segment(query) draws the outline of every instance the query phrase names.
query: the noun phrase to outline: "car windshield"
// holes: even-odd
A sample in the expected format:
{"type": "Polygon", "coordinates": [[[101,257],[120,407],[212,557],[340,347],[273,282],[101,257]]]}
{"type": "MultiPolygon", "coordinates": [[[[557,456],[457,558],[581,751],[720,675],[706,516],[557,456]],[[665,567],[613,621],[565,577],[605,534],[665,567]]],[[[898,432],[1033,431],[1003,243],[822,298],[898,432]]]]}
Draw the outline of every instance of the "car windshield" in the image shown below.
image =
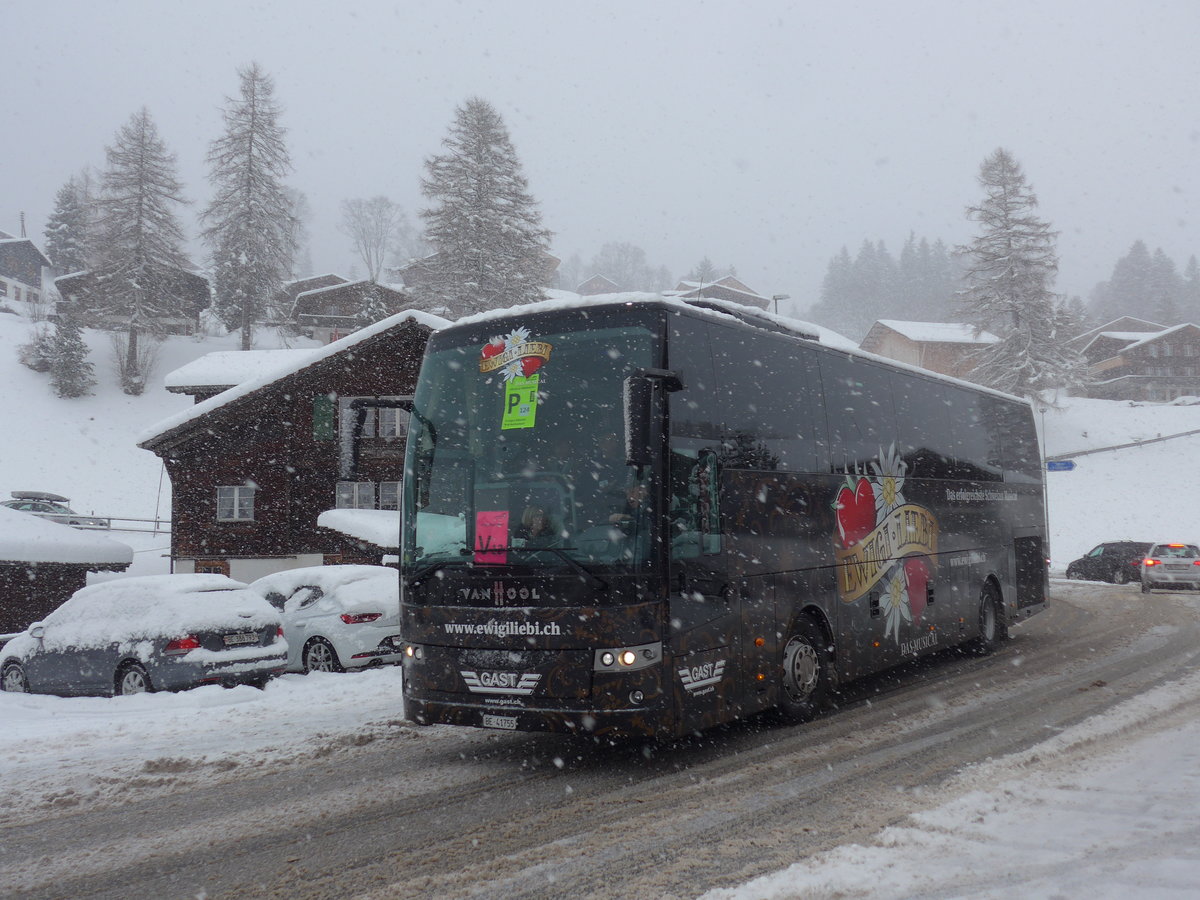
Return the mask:
{"type": "Polygon", "coordinates": [[[649,557],[651,519],[644,473],[624,464],[623,380],[639,367],[654,367],[654,336],[647,327],[626,325],[606,328],[585,321],[582,330],[534,333],[527,328],[514,329],[483,344],[473,338],[459,346],[430,346],[415,399],[405,491],[405,560],[408,565],[462,564],[554,566],[632,565],[649,557]]]}

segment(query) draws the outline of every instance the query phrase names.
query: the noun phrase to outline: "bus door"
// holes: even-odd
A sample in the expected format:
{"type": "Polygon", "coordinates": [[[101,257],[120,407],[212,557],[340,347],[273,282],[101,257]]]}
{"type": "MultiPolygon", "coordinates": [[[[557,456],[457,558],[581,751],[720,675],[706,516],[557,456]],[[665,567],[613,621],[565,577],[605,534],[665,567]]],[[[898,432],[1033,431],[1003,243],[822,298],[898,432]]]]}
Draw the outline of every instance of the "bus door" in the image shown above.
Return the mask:
{"type": "Polygon", "coordinates": [[[672,451],[669,472],[670,585],[668,618],[670,626],[671,674],[680,733],[701,729],[729,719],[735,712],[738,664],[741,596],[729,572],[722,545],[717,452],[710,449],[692,450],[677,447],[672,451]]]}

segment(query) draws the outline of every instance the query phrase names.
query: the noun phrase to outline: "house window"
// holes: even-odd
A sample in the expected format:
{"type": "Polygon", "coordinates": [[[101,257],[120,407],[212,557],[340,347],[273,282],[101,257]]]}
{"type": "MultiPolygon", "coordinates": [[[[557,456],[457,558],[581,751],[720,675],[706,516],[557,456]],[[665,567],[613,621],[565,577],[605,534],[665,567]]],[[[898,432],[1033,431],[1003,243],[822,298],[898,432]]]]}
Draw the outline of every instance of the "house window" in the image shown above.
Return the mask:
{"type": "Polygon", "coordinates": [[[1194,344],[1185,344],[1183,350],[1184,348],[1184,355],[1190,357],[1195,357],[1197,354],[1197,346],[1194,344]]]}
{"type": "Polygon", "coordinates": [[[217,521],[254,521],[254,510],[255,488],[244,485],[238,486],[218,486],[217,491],[217,521]]]}
{"type": "Polygon", "coordinates": [[[401,483],[397,481],[390,482],[381,482],[379,485],[379,508],[382,510],[399,510],[400,488],[401,483]]]}
{"type": "Polygon", "coordinates": [[[336,494],[336,507],[346,509],[375,509],[375,486],[373,482],[358,482],[342,481],[337,483],[336,494]]]}
{"type": "Polygon", "coordinates": [[[31,289],[26,290],[26,299],[28,303],[34,304],[38,303],[40,298],[38,292],[31,289]]]}
{"type": "Polygon", "coordinates": [[[0,297],[8,295],[8,285],[6,281],[0,280],[0,297]]]}
{"type": "MultiPolygon", "coordinates": [[[[402,437],[406,434],[408,419],[408,411],[396,408],[375,407],[368,406],[363,411],[363,427],[361,433],[361,438],[382,438],[386,439],[402,437]]],[[[367,401],[376,400],[390,401],[401,398],[391,397],[374,398],[366,397],[339,397],[339,407],[341,432],[346,439],[352,436],[358,410],[350,408],[353,400],[367,401]]]]}
{"type": "Polygon", "coordinates": [[[228,561],[224,560],[196,560],[194,566],[194,572],[197,574],[216,574],[229,576],[230,572],[230,567],[228,561]]]}
{"type": "Polygon", "coordinates": [[[13,299],[16,301],[21,301],[21,288],[14,285],[13,290],[13,299]]]}
{"type": "Polygon", "coordinates": [[[1151,358],[1157,358],[1159,355],[1159,347],[1156,345],[1151,345],[1147,348],[1148,354],[1151,358]]]}

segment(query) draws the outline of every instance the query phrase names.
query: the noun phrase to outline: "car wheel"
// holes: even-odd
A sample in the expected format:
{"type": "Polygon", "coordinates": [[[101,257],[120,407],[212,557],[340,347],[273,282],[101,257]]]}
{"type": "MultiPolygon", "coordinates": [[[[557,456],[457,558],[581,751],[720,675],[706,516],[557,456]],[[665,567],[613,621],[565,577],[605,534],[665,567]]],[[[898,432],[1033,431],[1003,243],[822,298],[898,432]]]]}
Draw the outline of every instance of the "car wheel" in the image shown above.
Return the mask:
{"type": "Polygon", "coordinates": [[[1116,568],[1113,573],[1113,582],[1119,585],[1123,585],[1128,583],[1130,579],[1129,575],[1124,568],[1116,568]]]}
{"type": "Polygon", "coordinates": [[[1000,642],[1008,637],[1007,627],[1003,624],[1001,617],[1000,598],[991,584],[986,584],[981,588],[978,614],[979,634],[974,643],[974,650],[981,655],[989,654],[997,648],[1000,642]]]}
{"type": "Polygon", "coordinates": [[[118,669],[115,678],[115,695],[122,696],[151,692],[153,689],[147,671],[141,664],[134,662],[124,664],[118,669]]]}
{"type": "Polygon", "coordinates": [[[344,668],[341,664],[333,647],[326,639],[319,637],[314,637],[305,645],[302,655],[302,665],[305,673],[314,671],[329,672],[343,672],[344,668]]]}
{"type": "Polygon", "coordinates": [[[1082,580],[1083,576],[1080,570],[1069,567],[1068,568],[1066,575],[1068,579],[1075,580],[1082,580]]]}
{"type": "Polygon", "coordinates": [[[830,642],[821,627],[810,618],[801,618],[784,648],[782,663],[783,667],[782,694],[779,706],[780,717],[791,724],[812,720],[830,703],[832,691],[830,642]]]}
{"type": "Polygon", "coordinates": [[[1141,585],[1141,592],[1144,594],[1149,593],[1151,589],[1151,583],[1143,578],[1141,585]]]}
{"type": "Polygon", "coordinates": [[[19,663],[11,662],[4,667],[0,679],[0,690],[12,692],[29,692],[29,686],[23,668],[19,663]]]}

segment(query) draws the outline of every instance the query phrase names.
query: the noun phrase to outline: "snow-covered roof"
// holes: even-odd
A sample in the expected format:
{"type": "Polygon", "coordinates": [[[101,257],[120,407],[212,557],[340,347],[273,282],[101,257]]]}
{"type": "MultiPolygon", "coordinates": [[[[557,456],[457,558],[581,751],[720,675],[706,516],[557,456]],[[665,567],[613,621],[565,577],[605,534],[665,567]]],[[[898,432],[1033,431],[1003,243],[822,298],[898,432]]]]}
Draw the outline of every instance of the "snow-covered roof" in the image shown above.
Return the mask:
{"type": "Polygon", "coordinates": [[[360,285],[370,284],[369,280],[365,279],[360,279],[355,281],[347,281],[331,285],[327,285],[301,292],[297,296],[297,302],[302,298],[311,297],[325,292],[340,291],[360,285]]]}
{"type": "Polygon", "coordinates": [[[920,322],[884,319],[879,319],[878,323],[913,341],[931,343],[958,343],[989,344],[999,342],[999,337],[987,331],[982,331],[976,336],[973,325],[961,323],[931,322],[920,322]]]}
{"type": "Polygon", "coordinates": [[[230,387],[282,368],[286,365],[299,365],[316,351],[312,348],[302,349],[281,349],[238,351],[219,351],[206,354],[166,374],[163,385],[169,390],[197,387],[230,387]]]}
{"type": "Polygon", "coordinates": [[[133,551],[129,546],[101,535],[58,523],[21,511],[0,507],[0,563],[52,563],[112,567],[126,567],[133,561],[133,551]]]}
{"type": "Polygon", "coordinates": [[[382,548],[392,549],[400,547],[400,514],[396,511],[367,509],[333,509],[320,513],[317,522],[319,526],[331,529],[382,548]]]}
{"type": "Polygon", "coordinates": [[[1122,350],[1126,351],[1144,345],[1185,329],[1197,329],[1199,326],[1189,323],[1182,323],[1159,332],[1140,336],[1142,339],[1130,344],[1122,350]]]}
{"type": "Polygon", "coordinates": [[[358,344],[370,339],[407,321],[411,321],[436,330],[450,325],[449,320],[418,310],[405,310],[359,330],[339,340],[313,350],[300,359],[290,359],[275,369],[270,370],[159,422],[139,435],[137,442],[141,447],[190,422],[326,359],[337,355],[358,344]]]}

